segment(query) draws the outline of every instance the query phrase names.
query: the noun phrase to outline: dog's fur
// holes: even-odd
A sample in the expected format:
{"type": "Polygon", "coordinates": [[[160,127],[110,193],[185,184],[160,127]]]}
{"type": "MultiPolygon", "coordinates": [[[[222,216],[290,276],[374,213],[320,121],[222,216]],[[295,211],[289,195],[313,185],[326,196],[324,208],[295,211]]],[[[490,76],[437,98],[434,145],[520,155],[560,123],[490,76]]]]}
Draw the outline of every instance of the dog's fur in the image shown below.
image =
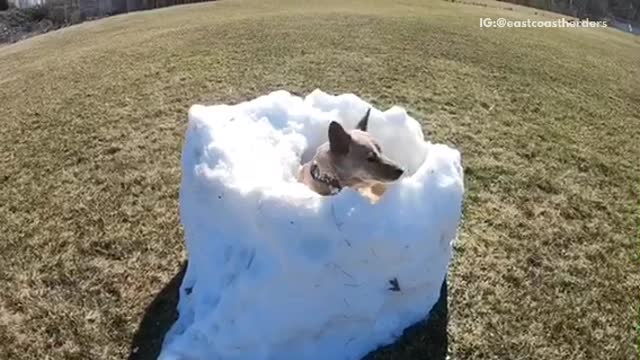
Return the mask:
{"type": "Polygon", "coordinates": [[[370,109],[368,109],[364,117],[360,120],[355,129],[348,132],[337,122],[332,121],[328,128],[329,141],[319,147],[313,159],[301,167],[299,174],[299,180],[313,190],[322,195],[333,195],[344,187],[349,187],[357,190],[373,202],[377,202],[386,189],[385,184],[392,182],[400,178],[404,171],[382,154],[382,150],[379,144],[367,131],[370,109]]]}

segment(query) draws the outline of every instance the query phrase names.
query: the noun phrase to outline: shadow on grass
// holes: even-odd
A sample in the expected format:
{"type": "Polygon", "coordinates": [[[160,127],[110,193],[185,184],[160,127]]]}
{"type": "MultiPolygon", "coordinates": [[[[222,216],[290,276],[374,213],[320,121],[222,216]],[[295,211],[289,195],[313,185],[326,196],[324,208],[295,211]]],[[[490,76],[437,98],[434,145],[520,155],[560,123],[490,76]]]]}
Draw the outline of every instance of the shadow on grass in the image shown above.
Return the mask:
{"type": "Polygon", "coordinates": [[[133,337],[132,343],[130,349],[129,360],[144,360],[157,359],[159,354],[164,336],[169,329],[177,319],[178,291],[185,273],[187,262],[183,263],[178,272],[169,282],[155,297],[151,304],[146,308],[145,312],[136,332],[133,337]]]}
{"type": "MultiPolygon", "coordinates": [[[[393,344],[379,349],[367,355],[363,360],[412,359],[421,359],[442,360],[446,358],[448,342],[447,331],[448,318],[447,295],[447,280],[442,283],[440,298],[431,311],[428,321],[418,323],[405,330],[402,336],[393,344]]],[[[149,360],[158,358],[164,336],[178,316],[176,308],[178,300],[178,291],[186,269],[186,261],[181,267],[179,271],[171,280],[157,295],[145,311],[144,315],[133,338],[128,360],[149,360]]]]}

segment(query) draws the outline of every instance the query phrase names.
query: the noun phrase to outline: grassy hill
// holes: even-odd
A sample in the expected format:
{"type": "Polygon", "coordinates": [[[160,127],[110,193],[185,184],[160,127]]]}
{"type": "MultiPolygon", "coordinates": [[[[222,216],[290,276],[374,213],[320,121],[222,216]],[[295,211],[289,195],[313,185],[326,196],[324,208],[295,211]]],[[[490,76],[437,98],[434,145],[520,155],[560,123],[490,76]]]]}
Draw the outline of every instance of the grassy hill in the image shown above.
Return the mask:
{"type": "MultiPolygon", "coordinates": [[[[237,102],[280,88],[304,94],[317,87],[332,93],[354,92],[380,106],[403,105],[422,122],[431,140],[455,145],[463,151],[467,190],[464,220],[448,284],[448,347],[453,359],[631,359],[637,350],[640,271],[638,256],[640,172],[640,39],[611,29],[479,29],[479,18],[540,19],[557,16],[498,2],[342,0],[231,0],[124,15],[75,26],[0,48],[0,359],[93,359],[150,358],[171,318],[172,296],[184,258],[183,238],[178,215],[179,160],[188,107],[194,103],[237,102]]],[[[396,345],[372,355],[374,359],[424,359],[432,352],[430,326],[419,325],[396,345]]]]}

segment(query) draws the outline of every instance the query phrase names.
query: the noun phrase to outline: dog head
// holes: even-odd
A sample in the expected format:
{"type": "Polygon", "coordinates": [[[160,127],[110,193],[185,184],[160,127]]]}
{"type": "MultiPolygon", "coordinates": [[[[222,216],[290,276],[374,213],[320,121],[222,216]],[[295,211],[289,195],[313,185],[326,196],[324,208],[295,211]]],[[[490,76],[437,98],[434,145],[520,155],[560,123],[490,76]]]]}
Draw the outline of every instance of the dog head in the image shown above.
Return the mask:
{"type": "Polygon", "coordinates": [[[405,171],[383,154],[381,146],[367,131],[370,109],[368,109],[365,115],[359,122],[356,129],[347,132],[338,122],[332,121],[329,127],[329,150],[335,170],[341,181],[348,186],[355,186],[376,183],[386,183],[394,181],[400,178],[405,171]]]}

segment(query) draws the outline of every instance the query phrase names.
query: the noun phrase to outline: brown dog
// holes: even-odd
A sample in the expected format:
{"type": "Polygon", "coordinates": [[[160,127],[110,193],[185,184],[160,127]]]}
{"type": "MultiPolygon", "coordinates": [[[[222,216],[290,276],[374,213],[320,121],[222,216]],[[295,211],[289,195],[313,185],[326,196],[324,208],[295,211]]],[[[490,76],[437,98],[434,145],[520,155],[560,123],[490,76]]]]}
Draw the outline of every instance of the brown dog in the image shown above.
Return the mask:
{"type": "Polygon", "coordinates": [[[357,190],[372,201],[376,202],[386,189],[385,185],[400,178],[405,171],[382,154],[382,149],[378,143],[367,131],[370,109],[368,109],[364,117],[360,120],[355,129],[348,132],[337,122],[331,121],[328,131],[329,141],[319,147],[313,159],[302,167],[299,174],[299,180],[313,190],[322,195],[333,195],[337,193],[344,187],[349,187],[357,190]]]}

